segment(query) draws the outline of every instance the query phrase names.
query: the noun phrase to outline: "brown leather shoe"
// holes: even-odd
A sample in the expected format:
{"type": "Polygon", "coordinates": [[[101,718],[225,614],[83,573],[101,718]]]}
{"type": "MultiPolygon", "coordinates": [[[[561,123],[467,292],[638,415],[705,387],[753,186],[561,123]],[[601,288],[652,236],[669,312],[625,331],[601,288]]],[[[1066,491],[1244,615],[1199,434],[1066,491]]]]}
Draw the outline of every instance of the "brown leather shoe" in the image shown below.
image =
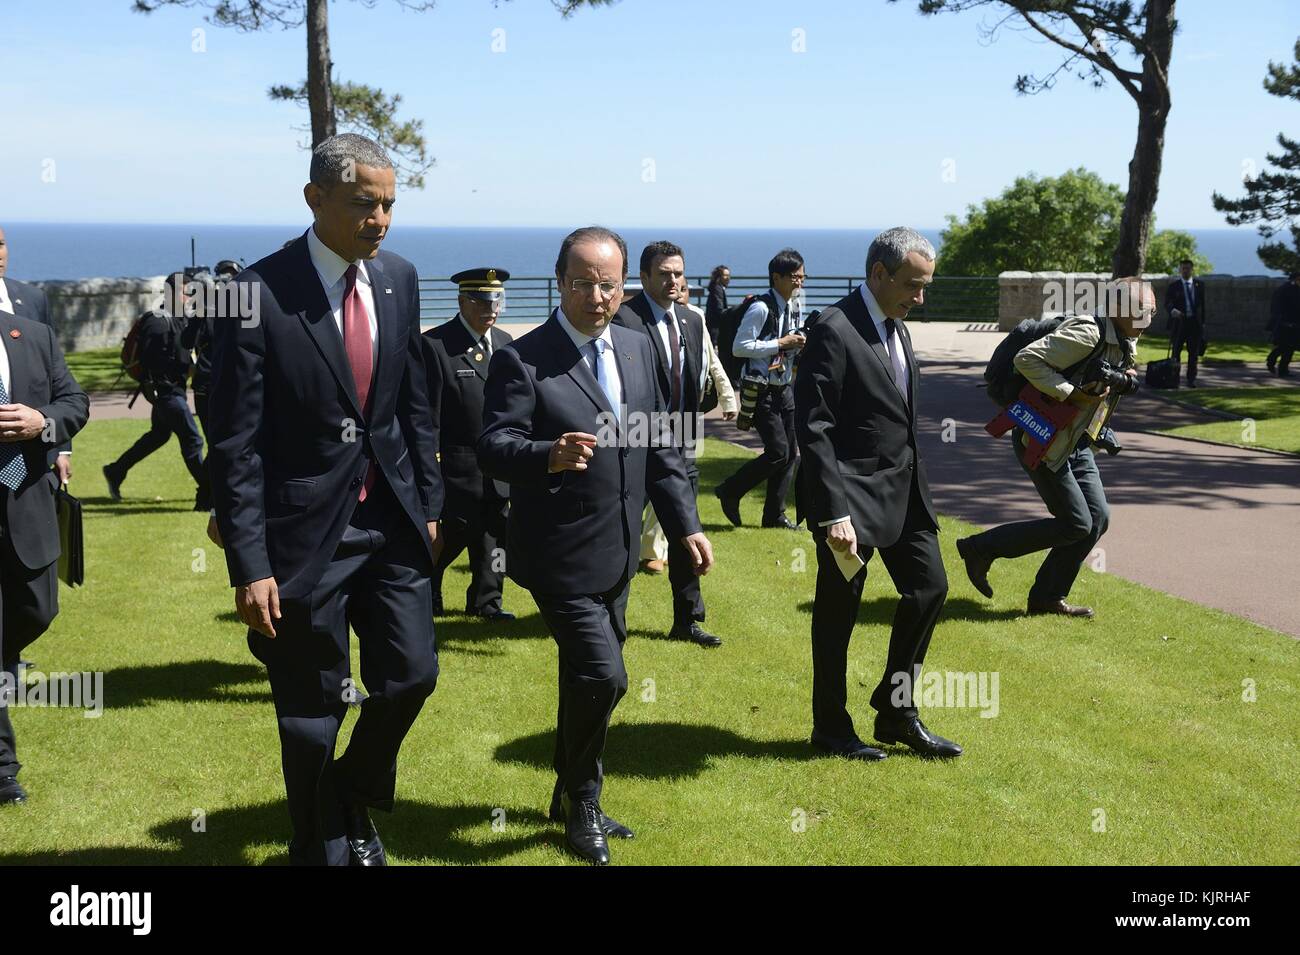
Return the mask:
{"type": "Polygon", "coordinates": [[[1027,615],[1035,615],[1052,614],[1065,616],[1090,618],[1094,616],[1094,612],[1092,608],[1084,606],[1070,605],[1062,599],[1053,601],[1039,602],[1029,602],[1027,606],[1027,615]]]}
{"type": "Polygon", "coordinates": [[[665,561],[655,559],[641,560],[640,568],[642,572],[656,575],[664,573],[666,564],[665,561]]]}

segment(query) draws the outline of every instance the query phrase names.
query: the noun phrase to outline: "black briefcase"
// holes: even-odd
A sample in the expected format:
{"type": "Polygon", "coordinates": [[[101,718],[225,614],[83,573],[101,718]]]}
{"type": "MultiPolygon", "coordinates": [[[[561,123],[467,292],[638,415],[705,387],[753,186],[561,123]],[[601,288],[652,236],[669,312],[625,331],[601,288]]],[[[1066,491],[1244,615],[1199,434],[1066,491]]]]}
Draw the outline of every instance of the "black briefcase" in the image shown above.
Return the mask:
{"type": "Polygon", "coordinates": [[[1166,359],[1148,362],[1145,373],[1145,380],[1147,387],[1155,389],[1179,389],[1181,374],[1181,363],[1172,357],[1172,340],[1166,359]]]}
{"type": "Polygon", "coordinates": [[[61,549],[58,568],[59,578],[71,588],[84,584],[84,545],[82,511],[82,506],[79,500],[68,493],[64,487],[60,487],[55,494],[61,549]]]}

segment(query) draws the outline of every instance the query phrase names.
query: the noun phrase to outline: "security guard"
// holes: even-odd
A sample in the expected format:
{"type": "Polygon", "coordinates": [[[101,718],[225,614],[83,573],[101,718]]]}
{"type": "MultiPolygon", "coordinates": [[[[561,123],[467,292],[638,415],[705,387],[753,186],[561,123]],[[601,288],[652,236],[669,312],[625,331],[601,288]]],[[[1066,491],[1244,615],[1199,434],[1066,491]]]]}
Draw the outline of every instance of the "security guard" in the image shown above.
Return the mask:
{"type": "Polygon", "coordinates": [[[475,448],[482,426],[484,390],[491,355],[513,338],[495,325],[506,301],[504,286],[510,275],[505,269],[479,268],[460,272],[450,278],[459,288],[457,316],[422,335],[431,410],[446,494],[441,524],[443,544],[433,575],[435,614],[442,614],[441,580],[446,567],[468,547],[472,579],[466,595],[466,613],[497,621],[514,620],[514,615],[500,608],[505,567],[504,541],[508,506],[508,485],[485,478],[479,468],[475,448]]]}

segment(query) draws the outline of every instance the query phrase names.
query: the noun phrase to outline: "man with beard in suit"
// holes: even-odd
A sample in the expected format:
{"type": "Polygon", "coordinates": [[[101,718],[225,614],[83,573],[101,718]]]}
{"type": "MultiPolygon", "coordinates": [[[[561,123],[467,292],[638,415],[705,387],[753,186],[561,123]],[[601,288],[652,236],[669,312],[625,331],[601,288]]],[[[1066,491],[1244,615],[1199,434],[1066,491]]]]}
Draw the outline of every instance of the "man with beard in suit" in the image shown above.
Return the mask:
{"type": "Polygon", "coordinates": [[[431,419],[438,439],[439,459],[446,496],[441,523],[443,545],[432,576],[434,615],[443,614],[442,579],[445,570],[465,548],[469,550],[471,581],[466,594],[465,613],[498,622],[512,621],[515,615],[502,609],[504,554],[499,545],[504,541],[508,506],[508,485],[484,478],[474,450],[482,429],[484,388],[493,351],[512,341],[512,336],[496,325],[505,301],[505,285],[510,273],[504,269],[480,268],[459,272],[450,279],[458,285],[458,313],[454,318],[423,334],[422,343],[427,373],[431,419]]]}
{"type": "MultiPolygon", "coordinates": [[[[675,301],[684,278],[684,259],[682,249],[669,241],[658,241],[646,246],[639,259],[642,291],[624,303],[613,319],[614,324],[646,334],[654,353],[656,378],[668,413],[677,417],[673,436],[679,437],[694,498],[698,495],[699,473],[695,458],[700,429],[699,422],[704,355],[703,340],[706,333],[700,317],[675,301]]],[[[668,538],[668,569],[673,598],[673,623],[669,638],[689,641],[708,648],[720,646],[723,640],[702,628],[706,611],[692,557],[680,539],[668,538]]]]}
{"type": "Polygon", "coordinates": [[[813,746],[832,755],[868,761],[886,758],[886,751],[867,745],[857,735],[847,708],[846,680],[847,652],[872,552],[877,549],[901,598],[895,612],[884,673],[869,701],[876,712],[873,737],[881,743],[902,743],[925,757],[950,758],[961,754],[961,747],[930,732],[920,720],[913,695],[931,637],[947,594],[947,581],[937,538],[938,526],[917,444],[918,369],[904,320],[911,308],[922,304],[933,275],[935,252],[930,242],[910,228],[894,228],[877,235],[867,252],[865,284],[823,312],[809,331],[795,383],[796,426],[803,464],[797,490],[801,510],[816,538],[818,569],[812,621],[813,681],[813,746]]]}

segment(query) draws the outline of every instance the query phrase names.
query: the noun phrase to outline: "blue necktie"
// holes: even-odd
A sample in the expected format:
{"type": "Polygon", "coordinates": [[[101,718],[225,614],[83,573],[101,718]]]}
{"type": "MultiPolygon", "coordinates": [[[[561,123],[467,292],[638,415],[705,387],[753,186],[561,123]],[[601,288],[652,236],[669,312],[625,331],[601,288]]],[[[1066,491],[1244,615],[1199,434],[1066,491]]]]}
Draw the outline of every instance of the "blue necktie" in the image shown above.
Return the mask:
{"type": "Polygon", "coordinates": [[[591,340],[592,354],[592,366],[594,375],[616,416],[619,416],[619,402],[617,397],[613,392],[613,384],[606,374],[602,359],[603,354],[607,344],[604,340],[599,338],[591,340]]]}
{"type": "MultiPolygon", "coordinates": [[[[20,487],[27,476],[26,464],[22,454],[21,442],[8,442],[0,444],[0,484],[15,491],[20,487]]],[[[0,377],[0,405],[10,404],[10,396],[4,379],[0,377]]]]}

